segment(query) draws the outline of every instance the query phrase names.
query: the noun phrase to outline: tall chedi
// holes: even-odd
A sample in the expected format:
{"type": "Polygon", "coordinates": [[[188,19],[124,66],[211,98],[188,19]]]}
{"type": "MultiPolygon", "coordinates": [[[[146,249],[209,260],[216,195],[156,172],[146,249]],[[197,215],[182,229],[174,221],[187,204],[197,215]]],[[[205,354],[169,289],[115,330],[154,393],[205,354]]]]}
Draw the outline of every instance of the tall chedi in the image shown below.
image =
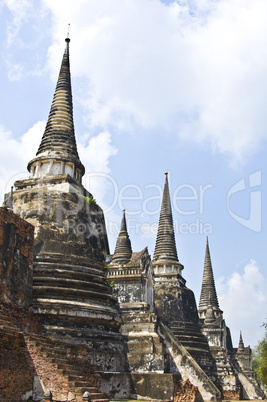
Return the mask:
{"type": "Polygon", "coordinates": [[[153,258],[153,262],[155,283],[154,289],[155,293],[155,304],[157,312],[164,320],[167,323],[171,323],[174,321],[181,321],[198,322],[197,309],[193,292],[185,286],[186,282],[182,275],[183,265],[179,262],[177,253],[174,230],[168,179],[168,174],[165,172],[165,181],[161,208],[158,229],[155,249],[153,258]]]}
{"type": "Polygon", "coordinates": [[[165,180],[162,203],[155,249],[153,258],[154,278],[155,282],[154,289],[154,299],[156,311],[161,320],[168,326],[176,337],[209,376],[214,379],[214,362],[211,355],[206,337],[202,334],[200,329],[197,308],[194,293],[190,289],[186,287],[186,281],[182,275],[183,265],[179,262],[176,247],[171,205],[167,172],[165,180]]]}
{"type": "Polygon", "coordinates": [[[202,325],[202,331],[207,337],[211,349],[214,347],[223,347],[227,352],[231,352],[233,348],[230,331],[226,325],[223,316],[223,311],[220,309],[218,301],[213,271],[210,253],[208,238],[206,240],[206,246],[204,264],[202,284],[199,305],[199,314],[200,322],[202,325]]]}
{"type": "Polygon", "coordinates": [[[119,333],[121,318],[115,307],[116,299],[111,293],[111,289],[107,280],[104,266],[105,258],[109,251],[103,212],[92,196],[83,186],[81,182],[85,169],[79,158],[75,139],[69,56],[69,38],[67,38],[60,71],[46,127],[37,154],[28,164],[30,178],[14,182],[15,190],[6,197],[6,202],[12,206],[14,212],[33,224],[35,229],[33,285],[33,311],[41,316],[46,333],[51,337],[70,342],[82,342],[89,347],[88,358],[100,369],[118,371],[124,367],[121,342],[122,337],[119,333]]]}

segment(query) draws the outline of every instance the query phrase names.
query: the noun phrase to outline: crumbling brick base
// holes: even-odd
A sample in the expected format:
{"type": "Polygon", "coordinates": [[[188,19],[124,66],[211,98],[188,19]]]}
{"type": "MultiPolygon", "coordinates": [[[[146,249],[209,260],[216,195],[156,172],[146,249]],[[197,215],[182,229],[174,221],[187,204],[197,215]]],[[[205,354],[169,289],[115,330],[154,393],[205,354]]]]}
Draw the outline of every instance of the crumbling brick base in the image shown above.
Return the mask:
{"type": "Polygon", "coordinates": [[[174,402],[197,402],[201,401],[200,393],[199,392],[198,387],[194,386],[190,381],[191,380],[187,379],[184,381],[180,381],[175,385],[174,392],[174,402]]]}

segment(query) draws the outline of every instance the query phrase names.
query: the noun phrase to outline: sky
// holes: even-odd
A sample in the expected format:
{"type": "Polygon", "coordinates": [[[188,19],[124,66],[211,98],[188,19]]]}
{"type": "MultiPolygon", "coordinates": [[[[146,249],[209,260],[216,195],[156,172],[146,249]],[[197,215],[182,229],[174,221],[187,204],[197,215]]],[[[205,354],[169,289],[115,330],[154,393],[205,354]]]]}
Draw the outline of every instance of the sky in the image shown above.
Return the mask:
{"type": "Polygon", "coordinates": [[[35,155],[45,127],[65,46],[64,40],[70,23],[70,54],[75,130],[80,158],[86,169],[84,184],[104,210],[111,253],[113,253],[124,207],[133,251],[140,251],[147,246],[152,258],[154,251],[165,173],[168,173],[178,255],[184,267],[183,274],[189,288],[193,290],[198,305],[203,272],[206,240],[208,235],[213,269],[220,306],[227,324],[231,329],[233,344],[237,346],[241,329],[245,345],[255,347],[264,334],[263,323],[267,321],[267,263],[266,259],[267,169],[266,157],[267,145],[267,2],[263,0],[93,0],[0,0],[0,193],[1,201],[16,179],[27,177],[27,164],[35,155]]]}

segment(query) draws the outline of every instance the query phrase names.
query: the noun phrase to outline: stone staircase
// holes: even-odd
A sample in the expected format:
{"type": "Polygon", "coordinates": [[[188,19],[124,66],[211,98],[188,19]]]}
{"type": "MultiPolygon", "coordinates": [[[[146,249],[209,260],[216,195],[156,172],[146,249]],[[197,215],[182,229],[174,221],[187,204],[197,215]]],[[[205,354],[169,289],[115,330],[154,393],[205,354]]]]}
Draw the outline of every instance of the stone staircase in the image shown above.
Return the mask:
{"type": "Polygon", "coordinates": [[[239,380],[243,387],[243,398],[252,400],[253,399],[259,399],[263,400],[267,398],[264,392],[261,388],[257,380],[257,377],[255,372],[250,368],[243,368],[236,359],[232,359],[232,363],[233,367],[237,374],[239,380]]]}
{"type": "Polygon", "coordinates": [[[56,375],[60,381],[61,387],[64,391],[63,394],[67,395],[67,400],[72,400],[76,402],[87,401],[83,397],[86,392],[89,401],[96,402],[109,402],[108,396],[99,390],[100,384],[100,380],[99,376],[91,366],[86,361],[86,357],[81,355],[86,351],[81,347],[74,347],[68,344],[53,341],[43,336],[36,336],[31,334],[23,336],[35,364],[36,371],[40,373],[40,377],[46,379],[47,383],[55,387],[51,391],[56,401],[60,392],[57,388],[57,384],[49,383],[49,376],[42,374],[42,364],[44,360],[48,368],[51,367],[52,375],[56,375]]]}
{"type": "Polygon", "coordinates": [[[211,354],[207,339],[202,333],[198,324],[187,322],[181,322],[175,321],[168,325],[170,330],[177,339],[186,349],[210,378],[214,377],[214,370],[215,366],[214,364],[214,360],[211,354]]]}
{"type": "Polygon", "coordinates": [[[202,398],[205,402],[212,401],[217,401],[221,400],[221,393],[209,376],[205,372],[188,351],[186,347],[181,343],[168,327],[161,321],[159,321],[159,327],[160,333],[164,340],[165,345],[168,352],[172,359],[174,369],[176,367],[181,376],[183,380],[189,379],[191,383],[198,387],[198,389],[202,398]]]}

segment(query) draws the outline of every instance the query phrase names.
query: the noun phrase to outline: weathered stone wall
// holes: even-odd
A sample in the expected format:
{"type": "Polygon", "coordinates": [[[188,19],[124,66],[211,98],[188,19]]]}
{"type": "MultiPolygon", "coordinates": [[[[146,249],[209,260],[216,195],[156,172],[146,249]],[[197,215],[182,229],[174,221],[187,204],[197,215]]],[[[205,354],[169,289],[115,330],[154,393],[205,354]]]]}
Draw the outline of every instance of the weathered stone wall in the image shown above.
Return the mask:
{"type": "Polygon", "coordinates": [[[106,254],[109,254],[109,250],[104,217],[102,209],[95,202],[91,194],[85,190],[83,186],[79,185],[68,175],[60,175],[50,179],[49,184],[44,180],[26,180],[14,183],[16,188],[13,194],[13,209],[19,215],[35,226],[35,239],[34,252],[35,256],[48,253],[52,254],[73,255],[92,259],[99,262],[104,262],[106,254]]]}
{"type": "Polygon", "coordinates": [[[2,207],[0,210],[0,301],[6,303],[15,304],[22,307],[30,306],[32,294],[33,260],[34,227],[6,208],[2,207]]]}
{"type": "Polygon", "coordinates": [[[177,284],[167,284],[159,282],[155,284],[154,289],[154,298],[156,310],[158,315],[162,318],[165,323],[170,323],[173,321],[182,321],[196,323],[198,322],[198,316],[194,293],[186,287],[181,287],[177,284]]]}
{"type": "Polygon", "coordinates": [[[155,314],[150,311],[129,311],[129,312],[122,312],[123,324],[121,328],[122,333],[128,336],[127,347],[127,355],[129,367],[131,372],[154,372],[163,373],[165,368],[165,349],[160,337],[156,332],[157,322],[157,318],[155,314]]]}
{"type": "Polygon", "coordinates": [[[115,278],[114,282],[113,295],[114,295],[119,298],[118,299],[119,303],[123,304],[124,303],[128,303],[141,302],[143,301],[142,294],[141,283],[141,279],[137,278],[134,280],[122,282],[115,278]]]}

